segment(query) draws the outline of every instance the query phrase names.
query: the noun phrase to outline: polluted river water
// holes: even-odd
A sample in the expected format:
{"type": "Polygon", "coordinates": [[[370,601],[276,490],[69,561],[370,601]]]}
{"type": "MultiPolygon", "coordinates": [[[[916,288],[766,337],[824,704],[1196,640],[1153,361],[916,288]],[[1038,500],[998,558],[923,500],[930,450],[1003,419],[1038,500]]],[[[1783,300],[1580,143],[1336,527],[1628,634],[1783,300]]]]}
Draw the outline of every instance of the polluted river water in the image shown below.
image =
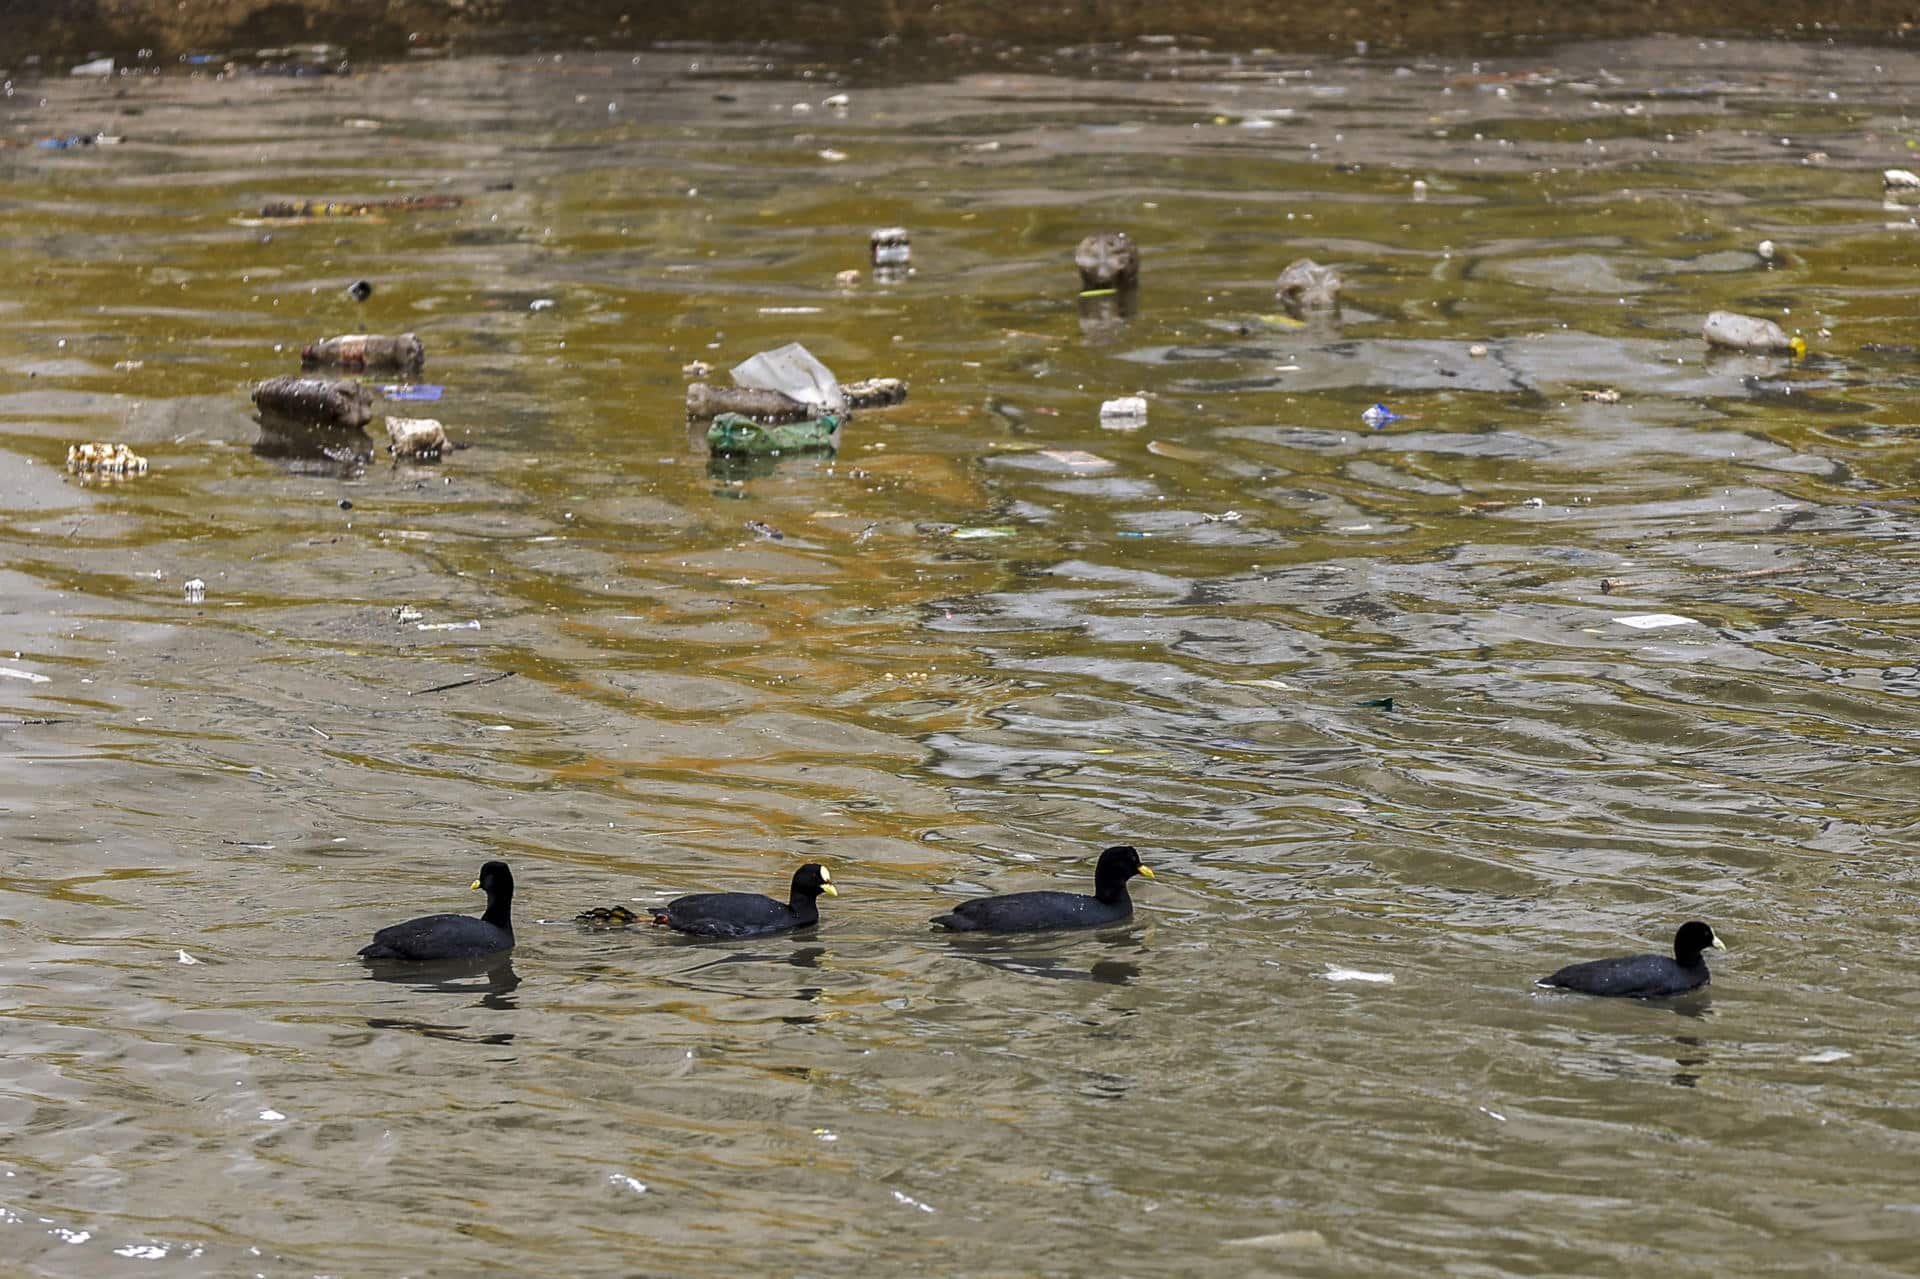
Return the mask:
{"type": "Polygon", "coordinates": [[[1245,1275],[1913,1274],[1920,1223],[1914,800],[1920,727],[1919,229],[1880,174],[1914,164],[1916,57],[1903,49],[1647,38],[1483,60],[1237,55],[1164,43],[905,67],[716,48],[417,61],[312,78],[195,71],[12,80],[0,122],[0,1270],[36,1275],[764,1274],[1245,1275]],[[432,465],[275,444],[248,399],[316,338],[417,332],[439,401],[377,407],[444,422],[454,449],[432,465]],[[845,379],[904,378],[906,403],[853,415],[834,454],[716,460],[683,416],[688,364],[731,365],[795,340],[845,379]],[[716,889],[779,893],[804,861],[832,871],[817,930],[730,944],[575,925],[576,911],[716,889]],[[926,922],[967,895],[1090,884],[1101,847],[1141,849],[1130,924],[1023,938],[949,938],[926,922]],[[512,957],[449,971],[371,971],[353,957],[380,926],[483,904],[466,886],[494,858],[517,880],[512,957]],[[1690,917],[1724,939],[1709,990],[1668,1002],[1592,999],[1531,985],[1565,963],[1664,947],[1690,917]],[[1099,230],[1125,230],[1142,254],[1138,298],[1079,300],[1074,245],[1099,230]],[[1774,319],[1806,355],[1709,355],[1700,325],[1716,309],[1774,319]],[[1274,302],[1275,276],[1303,256],[1343,274],[1342,309],[1295,321],[1274,302]],[[125,443],[146,474],[82,483],[64,464],[83,441],[125,443]],[[389,201],[452,199],[299,220],[259,217],[275,201],[389,201]],[[911,273],[874,280],[869,233],[908,231],[911,273]],[[1102,424],[1101,403],[1138,394],[1147,415],[1102,424]]]}

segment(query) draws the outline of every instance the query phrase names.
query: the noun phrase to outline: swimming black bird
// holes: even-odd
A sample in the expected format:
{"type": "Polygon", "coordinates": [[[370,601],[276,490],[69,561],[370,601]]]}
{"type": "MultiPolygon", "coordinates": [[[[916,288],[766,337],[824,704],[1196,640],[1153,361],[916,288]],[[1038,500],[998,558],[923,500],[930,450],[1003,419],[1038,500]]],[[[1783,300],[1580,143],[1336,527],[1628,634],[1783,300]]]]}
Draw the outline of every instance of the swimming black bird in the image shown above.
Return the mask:
{"type": "Polygon", "coordinates": [[[362,958],[422,961],[467,958],[511,950],[515,943],[510,914],[514,883],[508,864],[496,860],[485,862],[471,888],[486,890],[488,907],[480,917],[445,913],[421,917],[378,930],[371,943],[358,952],[362,958]]]}
{"type": "Polygon", "coordinates": [[[1122,845],[1103,850],[1095,871],[1095,892],[1092,896],[1055,891],[1035,891],[972,899],[959,904],[949,913],[934,917],[930,922],[952,932],[978,931],[1002,933],[1093,927],[1121,922],[1131,917],[1133,909],[1126,882],[1136,874],[1152,879],[1154,873],[1141,863],[1135,847],[1122,845]]]}
{"type": "Polygon", "coordinates": [[[1710,984],[1711,977],[1702,953],[1708,948],[1726,950],[1710,926],[1697,920],[1684,923],[1675,934],[1673,957],[1650,953],[1572,964],[1538,981],[1536,985],[1604,996],[1655,998],[1684,993],[1710,984]]]}
{"type": "MultiPolygon", "coordinates": [[[[760,894],[736,893],[709,893],[684,896],[649,911],[654,922],[691,935],[721,938],[743,938],[776,934],[818,924],[818,898],[822,895],[838,897],[829,872],[817,863],[806,863],[793,874],[788,903],[760,894]]],[[[601,925],[625,925],[641,917],[623,905],[584,911],[577,918],[582,922],[601,925]]]]}

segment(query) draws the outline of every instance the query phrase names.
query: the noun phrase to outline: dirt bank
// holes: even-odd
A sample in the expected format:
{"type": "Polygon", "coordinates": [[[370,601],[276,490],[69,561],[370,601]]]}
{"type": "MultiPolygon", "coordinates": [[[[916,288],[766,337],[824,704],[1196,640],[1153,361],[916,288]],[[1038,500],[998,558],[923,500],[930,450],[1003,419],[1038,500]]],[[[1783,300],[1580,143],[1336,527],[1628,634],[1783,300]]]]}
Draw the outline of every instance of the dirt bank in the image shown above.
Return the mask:
{"type": "Polygon", "coordinates": [[[888,36],[911,42],[939,40],[1084,44],[1166,34],[1227,45],[1320,51],[1364,41],[1370,50],[1483,48],[1510,41],[1650,33],[1778,35],[1802,39],[1912,39],[1915,10],[1906,0],[1847,0],[1815,10],[1755,2],[1680,4],[1635,0],[1566,5],[1555,0],[1413,3],[1402,0],[1356,0],[1336,5],[1298,2],[1252,4],[1239,0],[1092,0],[1040,5],[1000,0],[840,0],[774,4],[766,0],[713,0],[697,5],[665,5],[633,0],[562,0],[536,7],[491,0],[215,0],[12,0],[6,7],[3,62],[109,52],[125,59],[148,49],[156,59],[299,42],[338,42],[362,60],[450,46],[459,51],[644,45],[658,40],[767,41],[829,46],[865,43],[888,36]]]}

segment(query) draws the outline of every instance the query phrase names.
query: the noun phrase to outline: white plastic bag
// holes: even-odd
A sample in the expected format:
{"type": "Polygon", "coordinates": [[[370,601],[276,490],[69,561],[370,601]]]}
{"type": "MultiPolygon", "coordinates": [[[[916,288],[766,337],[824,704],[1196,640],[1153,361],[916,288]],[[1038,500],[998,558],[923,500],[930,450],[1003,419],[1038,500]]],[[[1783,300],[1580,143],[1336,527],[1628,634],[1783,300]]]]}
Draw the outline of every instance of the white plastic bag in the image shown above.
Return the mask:
{"type": "Polygon", "coordinates": [[[791,343],[782,347],[757,354],[730,370],[736,385],[743,388],[775,391],[826,413],[841,414],[845,413],[845,400],[836,376],[799,343],[791,343]]]}

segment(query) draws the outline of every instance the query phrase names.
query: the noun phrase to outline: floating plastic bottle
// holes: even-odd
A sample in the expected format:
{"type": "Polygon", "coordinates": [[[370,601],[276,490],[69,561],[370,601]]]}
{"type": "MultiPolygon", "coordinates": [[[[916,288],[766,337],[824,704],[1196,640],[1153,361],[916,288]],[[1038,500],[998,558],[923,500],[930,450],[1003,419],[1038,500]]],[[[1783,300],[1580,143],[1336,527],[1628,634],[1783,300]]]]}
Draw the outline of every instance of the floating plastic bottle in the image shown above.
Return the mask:
{"type": "Polygon", "coordinates": [[[836,415],[829,414],[801,422],[768,425],[739,414],[723,413],[715,418],[708,428],[707,439],[709,447],[716,454],[759,456],[781,453],[832,450],[837,448],[840,420],[836,415]]]}

